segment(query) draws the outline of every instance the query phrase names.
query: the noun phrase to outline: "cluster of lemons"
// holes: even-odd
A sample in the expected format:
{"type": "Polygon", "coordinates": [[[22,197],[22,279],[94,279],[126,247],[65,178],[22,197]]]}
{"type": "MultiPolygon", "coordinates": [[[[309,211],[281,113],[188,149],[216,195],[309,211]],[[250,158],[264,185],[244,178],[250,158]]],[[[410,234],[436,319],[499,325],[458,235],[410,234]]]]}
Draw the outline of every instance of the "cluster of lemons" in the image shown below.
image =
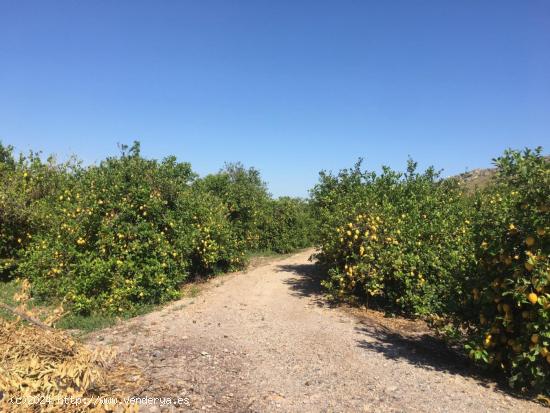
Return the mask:
{"type": "Polygon", "coordinates": [[[355,222],[349,222],[347,225],[336,228],[337,233],[340,234],[340,242],[349,245],[347,246],[352,246],[355,241],[359,240],[360,236],[363,240],[378,241],[378,236],[377,232],[384,221],[380,216],[372,216],[364,214],[360,214],[355,217],[355,222]]]}
{"type": "Polygon", "coordinates": [[[193,228],[195,229],[195,235],[192,241],[196,255],[199,259],[201,267],[200,271],[207,272],[212,270],[221,260],[227,260],[232,268],[240,267],[244,260],[244,253],[239,247],[237,239],[232,236],[226,223],[219,222],[221,215],[214,213],[217,211],[209,211],[200,217],[194,216],[193,228]]]}
{"type": "MultiPolygon", "coordinates": [[[[484,331],[481,345],[488,354],[488,364],[497,363],[502,370],[509,370],[511,361],[531,357],[536,362],[536,358],[550,364],[550,332],[547,325],[541,324],[541,320],[550,317],[550,257],[543,252],[543,247],[549,241],[546,239],[547,229],[538,226],[534,232],[525,234],[518,224],[512,223],[507,226],[507,236],[511,243],[506,252],[501,249],[501,253],[495,257],[488,253],[480,262],[488,273],[499,274],[490,285],[482,289],[474,288],[471,293],[474,302],[482,302],[479,317],[479,324],[484,331]]],[[[482,241],[481,250],[488,251],[492,247],[490,241],[482,241]]],[[[471,349],[470,358],[475,358],[476,349],[471,349]]]]}
{"type": "Polygon", "coordinates": [[[193,223],[194,226],[198,232],[198,238],[192,242],[196,245],[195,249],[202,263],[205,268],[209,268],[211,264],[215,263],[217,260],[219,247],[215,239],[213,239],[210,227],[207,225],[203,225],[199,223],[193,223]]]}
{"type": "MultiPolygon", "coordinates": [[[[92,181],[86,194],[66,189],[55,197],[55,202],[51,204],[53,215],[61,221],[54,233],[42,237],[32,245],[33,250],[52,251],[52,260],[41,260],[45,266],[42,273],[48,275],[51,280],[60,280],[69,275],[69,261],[73,270],[78,267],[81,253],[92,258],[96,252],[104,263],[112,263],[111,272],[112,281],[110,289],[97,296],[98,301],[104,298],[105,308],[121,312],[130,301],[146,301],[151,294],[144,290],[139,273],[129,276],[136,268],[136,262],[143,256],[142,251],[145,247],[158,266],[158,270],[153,270],[150,262],[146,277],[150,281],[144,281],[147,285],[152,281],[156,286],[158,295],[169,294],[175,287],[168,279],[174,271],[184,275],[187,264],[186,259],[176,249],[173,240],[175,223],[167,220],[165,214],[156,213],[163,202],[161,191],[152,188],[147,195],[145,186],[133,194],[116,193],[116,184],[107,189],[92,181]],[[68,250],[63,253],[59,251],[60,246],[68,250]]],[[[84,308],[93,305],[86,295],[79,292],[79,288],[75,284],[69,288],[70,292],[65,297],[68,301],[84,308]]]]}
{"type": "MultiPolygon", "coordinates": [[[[343,252],[343,261],[342,275],[338,279],[340,286],[340,294],[344,294],[346,290],[351,290],[368,278],[374,279],[378,273],[376,264],[375,253],[377,249],[393,246],[400,247],[402,232],[400,227],[407,217],[407,214],[401,214],[396,221],[398,228],[391,231],[384,224],[384,219],[379,215],[359,214],[350,222],[336,228],[341,251],[343,252]]],[[[422,286],[426,281],[421,272],[410,270],[409,275],[417,280],[418,285],[422,286]]],[[[377,288],[369,290],[369,294],[376,295],[382,292],[377,288]]],[[[420,241],[415,241],[418,246],[420,241]]]]}

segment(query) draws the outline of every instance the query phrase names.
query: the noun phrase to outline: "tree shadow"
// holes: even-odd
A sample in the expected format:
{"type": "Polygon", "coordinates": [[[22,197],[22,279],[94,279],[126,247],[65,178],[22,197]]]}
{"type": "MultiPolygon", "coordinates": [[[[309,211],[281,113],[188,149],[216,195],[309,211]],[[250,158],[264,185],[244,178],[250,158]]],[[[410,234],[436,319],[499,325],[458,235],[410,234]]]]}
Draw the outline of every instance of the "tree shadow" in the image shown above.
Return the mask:
{"type": "MultiPolygon", "coordinates": [[[[402,320],[398,323],[394,323],[391,318],[384,318],[377,312],[366,313],[359,315],[353,312],[358,324],[356,330],[361,338],[357,340],[357,346],[367,351],[376,352],[391,360],[399,360],[413,365],[418,368],[471,378],[481,386],[520,399],[531,399],[530,395],[523,395],[511,390],[501,376],[479,368],[470,361],[458,346],[452,347],[442,339],[436,336],[433,331],[410,320],[402,320]]],[[[326,278],[326,273],[321,266],[315,263],[309,264],[283,265],[277,266],[276,271],[289,272],[295,276],[283,280],[290,288],[294,296],[311,298],[317,305],[325,307],[335,307],[339,304],[328,299],[324,293],[321,281],[326,278]]]]}
{"type": "Polygon", "coordinates": [[[472,363],[459,346],[452,347],[442,339],[429,330],[423,331],[401,331],[386,327],[381,323],[366,316],[359,321],[356,331],[365,337],[357,341],[357,345],[367,351],[373,351],[383,355],[386,359],[403,361],[423,369],[441,372],[453,376],[457,375],[475,380],[478,385],[518,399],[533,400],[534,394],[522,394],[510,388],[501,374],[480,368],[472,363]]]}
{"type": "Polygon", "coordinates": [[[290,287],[293,295],[299,297],[307,297],[312,298],[314,303],[320,306],[327,307],[335,306],[335,303],[325,297],[324,288],[321,284],[321,282],[325,277],[322,269],[317,263],[313,263],[309,264],[295,264],[279,265],[275,268],[277,272],[287,272],[292,274],[296,277],[289,278],[283,281],[290,287]]]}
{"type": "Polygon", "coordinates": [[[392,360],[402,360],[421,368],[454,374],[478,376],[478,372],[473,368],[468,358],[455,349],[451,348],[443,341],[428,331],[399,331],[385,326],[376,320],[372,320],[365,316],[356,328],[357,332],[365,336],[362,340],[358,340],[358,346],[366,350],[380,353],[385,357],[392,360]]]}

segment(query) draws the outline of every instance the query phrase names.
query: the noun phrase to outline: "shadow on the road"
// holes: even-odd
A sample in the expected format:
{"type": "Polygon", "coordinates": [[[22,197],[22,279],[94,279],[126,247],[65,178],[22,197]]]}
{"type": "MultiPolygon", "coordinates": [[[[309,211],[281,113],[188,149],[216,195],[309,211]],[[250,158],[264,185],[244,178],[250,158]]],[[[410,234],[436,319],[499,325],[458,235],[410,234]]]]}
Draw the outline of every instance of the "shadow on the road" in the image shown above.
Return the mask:
{"type": "Polygon", "coordinates": [[[444,341],[439,339],[429,332],[401,332],[387,327],[374,320],[369,320],[367,315],[355,329],[366,337],[358,341],[358,346],[366,350],[380,353],[390,360],[402,360],[419,367],[431,370],[441,371],[453,374],[468,375],[475,375],[476,373],[468,359],[457,351],[450,349],[444,341]]]}
{"type": "Polygon", "coordinates": [[[292,291],[292,294],[299,297],[308,297],[312,298],[314,303],[321,306],[333,306],[334,303],[331,302],[324,297],[321,281],[323,278],[323,273],[321,268],[315,263],[309,264],[290,264],[277,266],[276,270],[280,272],[289,272],[296,276],[285,280],[284,283],[288,285],[292,291]]]}
{"type": "MultiPolygon", "coordinates": [[[[395,327],[390,319],[382,319],[377,311],[377,316],[370,315],[367,311],[364,315],[357,316],[357,325],[356,330],[362,337],[357,342],[358,347],[371,352],[376,352],[391,360],[400,360],[423,369],[443,372],[447,374],[464,376],[475,380],[480,385],[511,396],[524,399],[524,396],[511,392],[504,382],[497,377],[479,369],[459,350],[450,348],[447,343],[437,337],[427,328],[417,329],[413,321],[400,323],[395,327]]],[[[314,263],[309,264],[279,265],[276,270],[291,273],[296,276],[288,278],[284,282],[289,285],[293,295],[312,298],[317,305],[325,307],[333,307],[337,304],[328,300],[324,295],[321,282],[324,277],[323,269],[314,263]]]]}
{"type": "MultiPolygon", "coordinates": [[[[404,359],[412,364],[429,369],[449,372],[455,374],[465,374],[471,372],[469,360],[458,353],[449,349],[445,343],[432,335],[429,331],[424,332],[398,331],[409,327],[391,328],[386,326],[378,320],[370,317],[368,312],[363,316],[358,317],[357,331],[366,337],[358,341],[358,346],[366,350],[381,353],[389,359],[404,359]]],[[[323,275],[322,269],[318,265],[313,264],[283,265],[278,266],[278,270],[293,273],[295,277],[288,278],[284,282],[289,285],[294,295],[302,297],[312,297],[320,304],[327,305],[327,301],[324,297],[321,282],[323,275]]]]}
{"type": "Polygon", "coordinates": [[[402,361],[423,369],[442,372],[447,374],[468,377],[474,380],[481,386],[494,389],[493,391],[524,400],[532,400],[530,396],[514,392],[500,375],[480,369],[471,362],[459,348],[452,348],[444,341],[434,335],[431,331],[421,332],[412,332],[395,330],[387,327],[375,320],[371,319],[367,315],[359,321],[356,331],[364,335],[364,339],[358,340],[358,346],[363,349],[381,354],[389,360],[402,361]]]}

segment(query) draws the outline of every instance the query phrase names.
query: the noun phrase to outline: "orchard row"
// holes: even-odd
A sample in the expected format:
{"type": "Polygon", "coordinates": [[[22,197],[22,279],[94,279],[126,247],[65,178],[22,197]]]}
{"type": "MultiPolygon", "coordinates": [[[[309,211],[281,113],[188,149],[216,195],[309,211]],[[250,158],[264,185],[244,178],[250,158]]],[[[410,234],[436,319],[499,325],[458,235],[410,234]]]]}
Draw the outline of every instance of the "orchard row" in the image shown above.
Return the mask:
{"type": "Polygon", "coordinates": [[[251,252],[268,250],[283,253],[311,245],[309,205],[303,200],[291,198],[272,199],[256,169],[246,169],[239,164],[229,164],[219,173],[199,178],[188,163],[180,163],[172,156],[159,162],[141,157],[139,143],[131,147],[123,147],[121,156],[106,159],[96,166],[84,167],[74,160],[60,164],[51,159],[44,161],[35,153],[15,160],[12,148],[0,146],[0,276],[4,278],[18,276],[30,280],[34,299],[60,303],[68,310],[75,313],[107,312],[116,314],[129,311],[144,304],[157,304],[177,297],[182,283],[191,276],[204,276],[243,268],[251,252]]]}
{"type": "Polygon", "coordinates": [[[386,167],[380,175],[363,171],[360,164],[337,175],[321,173],[320,181],[312,191],[312,202],[320,227],[318,258],[329,275],[324,283],[334,297],[430,320],[450,337],[463,342],[471,358],[503,373],[515,388],[550,393],[550,163],[538,150],[508,151],[495,161],[496,169],[493,179],[481,189],[458,179],[441,179],[433,169],[419,173],[414,162],[410,161],[406,173],[397,173],[386,167]]]}

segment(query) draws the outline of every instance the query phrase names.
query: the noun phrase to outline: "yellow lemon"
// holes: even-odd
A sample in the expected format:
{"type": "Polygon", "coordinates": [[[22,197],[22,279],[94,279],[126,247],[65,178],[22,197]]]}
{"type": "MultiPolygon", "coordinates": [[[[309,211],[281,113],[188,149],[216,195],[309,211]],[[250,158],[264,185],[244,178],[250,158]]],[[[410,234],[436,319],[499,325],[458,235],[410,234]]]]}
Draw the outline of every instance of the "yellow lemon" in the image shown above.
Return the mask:
{"type": "Polygon", "coordinates": [[[526,245],[530,247],[534,245],[535,244],[535,240],[534,237],[530,236],[528,236],[525,241],[526,245]]]}
{"type": "Polygon", "coordinates": [[[530,293],[529,293],[527,297],[528,301],[532,304],[536,304],[538,301],[538,295],[532,292],[530,293]]]}
{"type": "Polygon", "coordinates": [[[533,344],[537,344],[539,341],[539,335],[537,334],[533,334],[531,337],[531,341],[533,344]]]}

